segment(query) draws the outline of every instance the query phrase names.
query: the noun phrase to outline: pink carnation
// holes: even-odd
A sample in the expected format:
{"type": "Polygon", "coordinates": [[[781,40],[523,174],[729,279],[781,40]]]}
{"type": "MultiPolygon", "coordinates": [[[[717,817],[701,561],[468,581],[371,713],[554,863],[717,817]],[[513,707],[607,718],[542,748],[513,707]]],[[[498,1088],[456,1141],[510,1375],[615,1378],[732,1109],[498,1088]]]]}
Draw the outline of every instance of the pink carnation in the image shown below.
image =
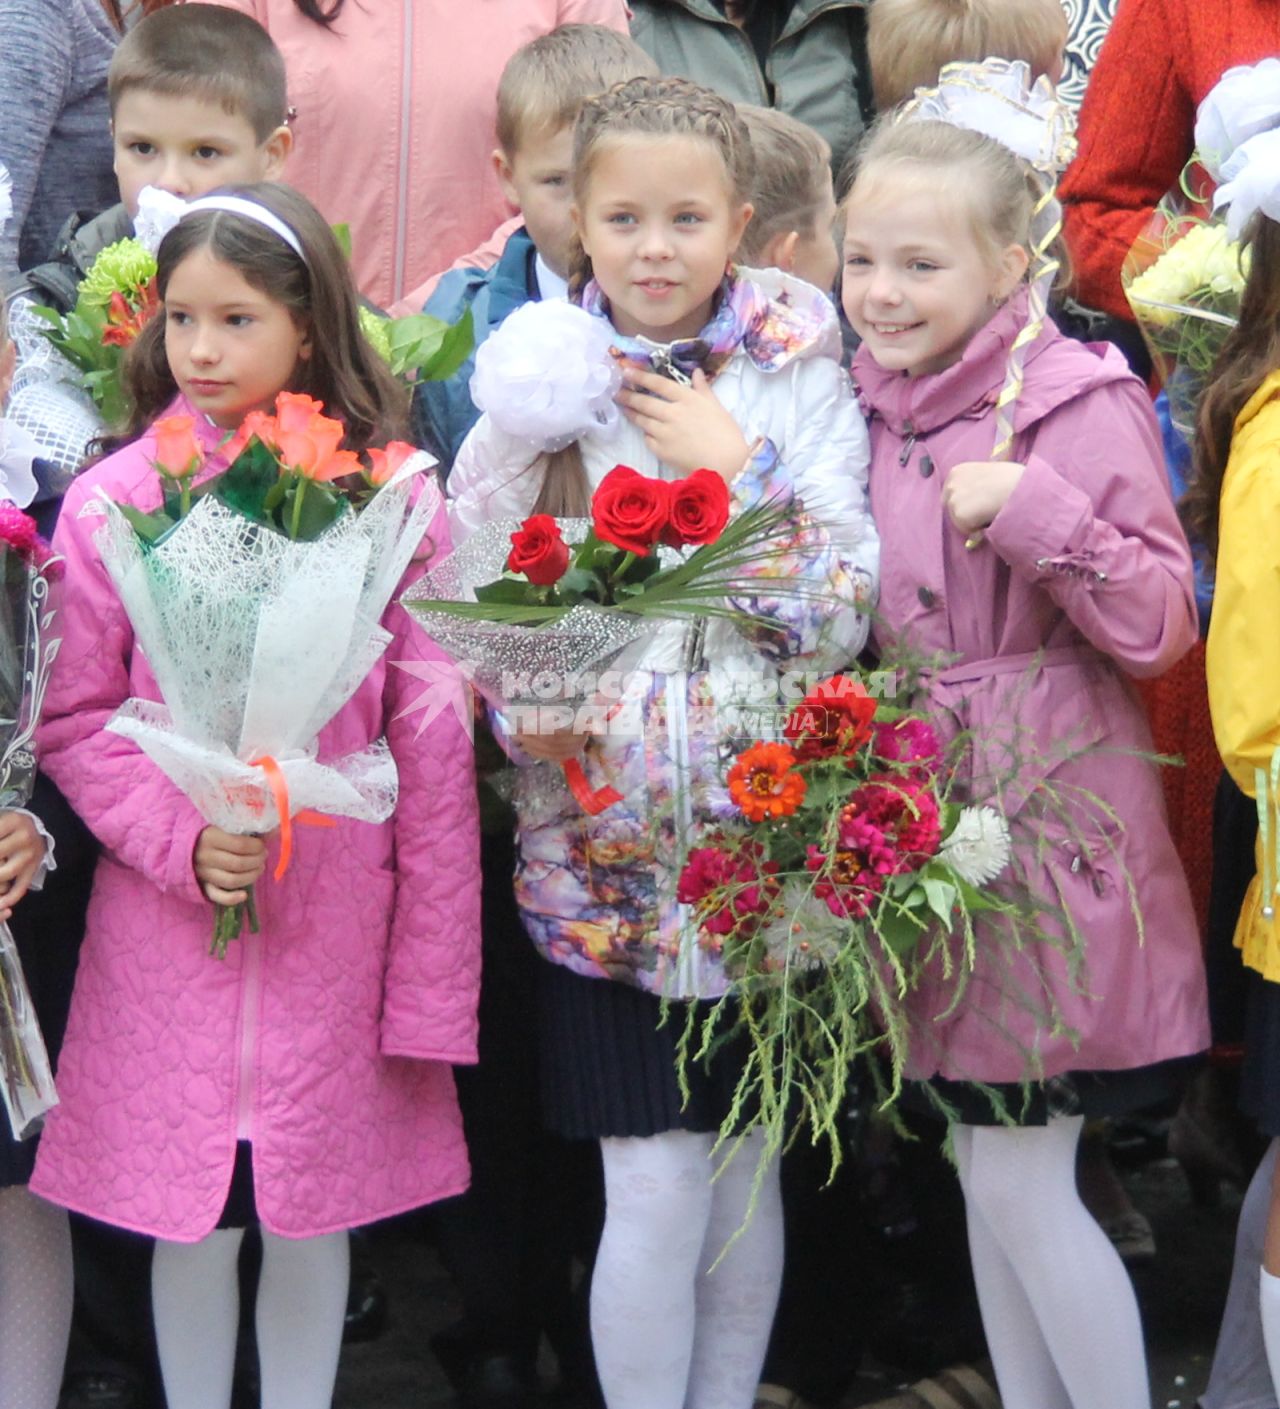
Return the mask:
{"type": "Polygon", "coordinates": [[[33,554],[39,539],[36,525],[33,519],[10,501],[0,501],[0,540],[25,557],[33,554]]]}

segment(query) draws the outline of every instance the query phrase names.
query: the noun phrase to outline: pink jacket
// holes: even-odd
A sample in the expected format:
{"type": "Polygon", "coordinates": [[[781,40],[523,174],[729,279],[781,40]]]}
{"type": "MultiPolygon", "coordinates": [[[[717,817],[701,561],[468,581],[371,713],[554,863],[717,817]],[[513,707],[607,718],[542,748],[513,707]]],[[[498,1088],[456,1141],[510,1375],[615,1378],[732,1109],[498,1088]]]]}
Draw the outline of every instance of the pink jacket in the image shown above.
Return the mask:
{"type": "MultiPolygon", "coordinates": [[[[192,872],[192,853],[204,823],[192,805],[143,753],[103,727],[126,697],[160,698],[94,543],[97,494],[151,509],[160,500],[149,434],[80,476],[66,496],[54,544],[67,559],[58,626],[63,637],[40,733],[43,766],[103,844],[57,1080],[61,1100],[44,1134],[32,1187],[46,1198],[111,1223],[175,1241],[195,1241],[213,1230],[226,1198],[238,1133],[252,1140],[257,1201],[264,1227],[287,1236],[308,1236],[361,1224],[460,1192],[468,1183],[467,1157],[450,1064],[475,1061],[479,957],[478,842],[472,751],[457,720],[445,710],[415,740],[416,720],[395,718],[421,686],[391,662],[436,654],[397,604],[383,618],[394,639],[373,671],[319,738],[322,759],[388,737],[400,772],[400,802],[393,819],[378,825],[338,818],[333,829],[297,827],[293,864],[279,883],[268,872],[256,887],[262,933],[233,943],[225,963],[208,955],[213,913],[192,872]]],[[[430,531],[437,543],[447,531],[441,516],[430,531]]]]}
{"type": "Polygon", "coordinates": [[[917,1074],[1011,1082],[1027,1074],[1027,1052],[1037,1055],[1047,1076],[1072,1069],[1121,1070],[1208,1047],[1204,975],[1191,899],[1168,829],[1156,766],[1123,751],[1153,748],[1144,712],[1126,676],[1159,676],[1189,649],[1197,637],[1190,554],[1167,490],[1158,435],[1145,390],[1116,353],[1074,344],[1048,326],[1028,351],[1025,385],[1016,408],[1014,458],[1028,467],[1013,494],[973,552],[942,511],[942,489],[951,465],[991,459],[995,405],[1013,338],[1025,319],[1025,298],[1015,299],[972,339],[961,361],[941,373],[915,379],[881,369],[863,348],[854,359],[853,373],[871,415],[870,503],[882,541],[881,636],[902,636],[927,657],[942,652],[956,661],[928,680],[930,702],[943,728],[970,730],[974,779],[1000,772],[1012,720],[1041,751],[1088,749],[1083,756],[1052,768],[1055,781],[1084,788],[1113,809],[1111,821],[1053,829],[1039,855],[1023,857],[1036,892],[1066,907],[1085,942],[1085,971],[1073,982],[1057,955],[1045,975],[1061,1016],[1078,1037],[1042,1032],[1017,995],[1033,992],[1038,977],[1028,963],[1002,968],[980,951],[979,972],[963,1005],[944,1020],[947,986],[927,982],[915,996],[917,1074]]]}
{"type": "Polygon", "coordinates": [[[253,16],[270,32],[286,61],[296,145],[285,176],[333,222],[350,225],[356,281],[366,297],[386,308],[475,248],[510,216],[493,171],[497,84],[506,62],[521,45],[567,22],[598,23],[626,33],[624,0],[347,0],[332,30],[304,16],[292,0],[214,0],[253,16]]]}

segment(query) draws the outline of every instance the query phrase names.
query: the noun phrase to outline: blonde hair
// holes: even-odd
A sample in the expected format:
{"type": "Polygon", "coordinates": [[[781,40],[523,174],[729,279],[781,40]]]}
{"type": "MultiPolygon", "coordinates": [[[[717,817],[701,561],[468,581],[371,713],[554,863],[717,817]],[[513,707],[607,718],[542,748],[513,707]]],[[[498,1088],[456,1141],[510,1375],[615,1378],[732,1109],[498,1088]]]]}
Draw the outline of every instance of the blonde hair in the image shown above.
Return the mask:
{"type": "MultiPolygon", "coordinates": [[[[753,160],[750,133],[732,103],[715,92],[684,79],[639,77],[623,82],[583,102],[574,129],[573,164],[573,193],[579,209],[584,206],[594,165],[611,141],[637,136],[697,138],[713,146],[723,161],[731,200],[746,203],[751,195],[753,160]]],[[[535,512],[574,516],[585,513],[591,497],[578,442],[562,450],[540,456],[529,471],[543,475],[535,512]]],[[[570,297],[578,301],[592,276],[591,262],[576,237],[570,252],[570,297]]]]}
{"type": "Polygon", "coordinates": [[[497,141],[509,160],[532,135],[549,135],[572,123],[585,99],[629,78],[657,76],[658,69],[652,58],[633,39],[598,24],[565,24],[519,48],[504,67],[497,91],[497,141]]]}
{"type": "Polygon", "coordinates": [[[1032,69],[1032,78],[1051,72],[1058,63],[1067,34],[1066,15],[1059,0],[873,0],[868,13],[867,52],[876,107],[882,112],[910,98],[917,88],[936,86],[942,66],[953,61],[980,62],[989,56],[1026,61],[1032,69]]]}
{"type": "Polygon", "coordinates": [[[737,255],[745,265],[759,262],[773,239],[796,230],[803,235],[816,235],[819,214],[829,203],[831,149],[827,142],[809,126],[782,112],[739,103],[736,108],[748,131],[755,160],[750,200],[755,210],[737,255]]]}
{"type": "Polygon", "coordinates": [[[879,120],[857,155],[851,185],[841,210],[846,210],[859,198],[876,200],[882,183],[907,179],[953,201],[966,217],[971,233],[993,272],[1002,251],[1015,244],[1028,253],[1031,290],[1028,322],[1014,341],[1003,388],[997,400],[997,439],[992,458],[1003,459],[1012,451],[1012,410],[1021,389],[1026,347],[1038,336],[1046,320],[1049,295],[1066,262],[1061,241],[1061,211],[1053,184],[1001,143],[982,134],[937,120],[903,120],[892,114],[879,120]]]}

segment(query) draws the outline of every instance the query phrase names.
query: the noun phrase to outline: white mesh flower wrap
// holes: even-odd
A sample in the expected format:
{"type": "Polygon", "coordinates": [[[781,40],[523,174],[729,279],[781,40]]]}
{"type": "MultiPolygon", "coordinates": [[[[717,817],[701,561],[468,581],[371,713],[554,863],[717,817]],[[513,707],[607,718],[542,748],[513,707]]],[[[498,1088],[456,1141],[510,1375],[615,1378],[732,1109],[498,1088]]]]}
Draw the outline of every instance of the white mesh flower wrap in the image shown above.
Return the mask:
{"type": "Polygon", "coordinates": [[[1256,64],[1228,69],[1198,107],[1195,128],[1196,157],[1217,180],[1222,180],[1224,164],[1247,141],[1258,134],[1280,127],[1280,58],[1268,57],[1256,64]]]}
{"type": "Polygon", "coordinates": [[[132,740],[182,789],[209,822],[236,833],[268,831],[280,821],[267,774],[251,761],[266,756],[276,761],[287,785],[291,815],[304,808],[371,821],[384,820],[393,810],[398,792],[395,766],[384,741],[345,757],[318,762],[315,738],[358,688],[391,639],[379,620],[440,503],[438,491],[428,484],[414,503],[413,482],[430,458],[416,455],[359,515],[349,511],[313,542],[295,542],[232,511],[209,495],[161,541],[146,550],[112,503],[96,540],[165,701],[127,700],[106,727],[132,740]]]}
{"type": "Polygon", "coordinates": [[[472,401],[499,429],[545,452],[560,450],[588,432],[612,431],[620,416],[614,398],[621,385],[621,373],[611,353],[611,332],[607,323],[562,299],[527,303],[515,311],[478,348],[470,388],[472,401]]]}
{"type": "Polygon", "coordinates": [[[173,194],[153,186],[146,186],[139,192],[137,213],[134,220],[134,236],[150,254],[155,255],[163,238],[179,221],[187,210],[188,202],[173,194]]]}
{"type": "Polygon", "coordinates": [[[996,140],[1043,173],[1056,178],[1075,154],[1074,120],[1069,108],[1059,100],[1053,86],[1044,74],[1031,83],[1030,68],[1025,62],[990,58],[981,63],[949,63],[942,68],[937,89],[920,90],[902,114],[905,120],[934,120],[965,128],[996,140]]]}
{"type": "Polygon", "coordinates": [[[1221,170],[1221,183],[1214,195],[1214,209],[1226,209],[1228,239],[1238,241],[1250,219],[1258,212],[1280,222],[1280,128],[1250,137],[1226,159],[1221,170]]]}
{"type": "MultiPolygon", "coordinates": [[[[544,698],[561,698],[557,682],[569,682],[589,668],[603,668],[627,646],[654,631],[655,621],[616,611],[606,612],[582,603],[552,625],[535,627],[461,618],[442,612],[413,612],[429,636],[465,668],[466,676],[485,699],[502,708],[544,698]]],[[[520,520],[493,520],[425,572],[401,600],[412,612],[415,601],[475,601],[475,588],[502,577],[511,549],[511,535],[521,527],[520,520]]],[[[581,543],[592,524],[587,519],[557,519],[566,543],[581,543]]]]}

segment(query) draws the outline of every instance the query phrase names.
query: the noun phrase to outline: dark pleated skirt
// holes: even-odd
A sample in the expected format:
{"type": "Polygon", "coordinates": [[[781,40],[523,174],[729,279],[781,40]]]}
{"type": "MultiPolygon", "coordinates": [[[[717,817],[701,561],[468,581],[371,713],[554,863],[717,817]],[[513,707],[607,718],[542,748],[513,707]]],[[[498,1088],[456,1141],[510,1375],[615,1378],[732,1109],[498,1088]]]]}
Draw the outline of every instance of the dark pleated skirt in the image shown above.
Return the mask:
{"type": "MultiPolygon", "coordinates": [[[[1024,1087],[1015,1083],[996,1083],[990,1088],[1014,1123],[1021,1126],[1045,1125],[1053,1117],[1081,1115],[1088,1119],[1117,1117],[1176,1102],[1190,1076],[1203,1060],[1197,1055],[1120,1071],[1075,1071],[1024,1087]]],[[[981,1126],[1007,1123],[998,1112],[986,1090],[970,1083],[936,1078],[926,1085],[956,1112],[961,1123],[981,1126]]],[[[921,1083],[906,1097],[912,1109],[938,1108],[921,1083]]]]}
{"type": "MultiPolygon", "coordinates": [[[[661,998],[619,982],[581,976],[556,963],[542,963],[539,982],[541,1086],[544,1122],[551,1131],[567,1138],[645,1137],[677,1129],[704,1132],[718,1131],[731,1110],[732,1097],[746,1054],[738,1039],[718,1045],[708,1062],[690,1066],[690,1096],[683,1101],[677,1075],[677,1049],[690,1005],[670,1003],[664,1025],[661,998]]],[[[692,1005],[700,1018],[715,1005],[703,1002],[692,1005]]]]}
{"type": "Polygon", "coordinates": [[[1257,1123],[1261,1132],[1270,1137],[1280,1136],[1280,984],[1266,980],[1256,970],[1245,968],[1246,1000],[1244,1053],[1241,1071],[1240,1105],[1243,1112],[1257,1123]]]}

